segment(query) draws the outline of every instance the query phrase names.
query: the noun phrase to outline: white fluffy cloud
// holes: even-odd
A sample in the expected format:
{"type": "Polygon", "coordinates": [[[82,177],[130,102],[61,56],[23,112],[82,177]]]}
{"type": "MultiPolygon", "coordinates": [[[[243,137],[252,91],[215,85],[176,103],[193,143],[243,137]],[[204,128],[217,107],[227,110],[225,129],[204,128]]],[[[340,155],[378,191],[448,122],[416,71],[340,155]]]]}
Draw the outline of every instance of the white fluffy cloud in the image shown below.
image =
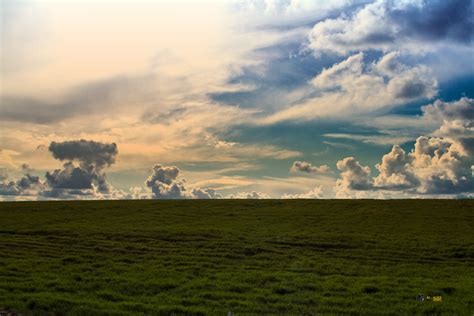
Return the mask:
{"type": "Polygon", "coordinates": [[[178,176],[181,170],[174,166],[170,166],[154,165],[152,171],[152,173],[145,182],[146,186],[151,189],[154,198],[159,199],[179,199],[192,198],[192,194],[187,190],[186,185],[186,179],[178,179],[178,176]]]}
{"type": "Polygon", "coordinates": [[[353,157],[347,157],[337,162],[336,167],[341,171],[340,178],[337,180],[335,189],[336,197],[345,197],[349,195],[352,190],[362,190],[362,191],[370,189],[372,185],[370,178],[370,168],[367,166],[363,166],[353,157]]]}
{"type": "Polygon", "coordinates": [[[285,194],[280,197],[283,199],[321,199],[323,196],[322,186],[319,186],[307,192],[300,194],[285,194]]]}
{"type": "Polygon", "coordinates": [[[413,172],[412,164],[414,160],[413,156],[406,153],[399,145],[395,145],[390,152],[382,157],[382,163],[375,165],[379,172],[379,175],[373,179],[373,186],[376,188],[390,190],[397,190],[410,189],[419,186],[420,182],[415,176],[413,172]]]}
{"type": "Polygon", "coordinates": [[[383,156],[382,163],[375,165],[379,172],[378,176],[370,178],[370,167],[361,165],[353,157],[345,158],[337,163],[338,169],[343,171],[335,189],[337,197],[346,197],[357,191],[375,191],[382,190],[418,194],[459,194],[472,192],[474,181],[472,170],[473,159],[460,143],[452,139],[422,136],[417,139],[413,150],[407,154],[400,146],[395,145],[390,153],[383,156]]]}
{"type": "MultiPolygon", "coordinates": [[[[151,190],[151,197],[157,199],[213,199],[222,198],[222,196],[212,189],[205,189],[197,188],[191,189],[187,187],[186,179],[179,177],[181,170],[175,166],[170,166],[154,165],[152,171],[152,173],[145,182],[146,187],[151,190]]],[[[139,188],[134,188],[133,191],[134,192],[133,197],[138,198],[146,197],[139,188]]]]}
{"type": "Polygon", "coordinates": [[[452,102],[444,102],[439,100],[432,104],[422,108],[423,112],[423,117],[427,120],[432,122],[441,124],[441,127],[433,133],[436,136],[454,139],[461,144],[465,151],[472,157],[474,154],[474,99],[462,98],[460,100],[452,102]]]}
{"type": "Polygon", "coordinates": [[[380,0],[367,4],[361,9],[352,14],[342,14],[338,17],[324,20],[315,24],[309,36],[309,45],[316,53],[329,52],[345,55],[352,52],[374,50],[389,51],[395,49],[401,49],[413,52],[432,49],[429,43],[444,41],[453,41],[467,43],[472,40],[473,27],[472,10],[472,1],[468,0],[440,1],[420,1],[416,0],[402,1],[380,0]]]}
{"type": "Polygon", "coordinates": [[[234,194],[229,195],[228,198],[231,199],[268,199],[272,198],[268,195],[267,194],[255,191],[250,191],[252,192],[241,192],[234,194]]]}
{"type": "Polygon", "coordinates": [[[289,24],[290,26],[294,24],[298,25],[302,24],[306,21],[310,22],[325,16],[333,11],[342,9],[348,6],[363,2],[360,0],[336,0],[326,1],[304,0],[235,0],[234,7],[240,12],[251,17],[246,17],[252,25],[277,26],[289,24]]]}
{"type": "Polygon", "coordinates": [[[312,80],[313,88],[318,92],[318,96],[274,114],[262,120],[263,123],[274,123],[287,120],[308,120],[323,117],[339,117],[343,116],[347,118],[387,110],[395,106],[416,100],[433,98],[437,93],[438,84],[428,67],[421,65],[409,67],[398,60],[399,52],[392,52],[387,54],[374,63],[366,62],[363,53],[355,54],[323,71],[312,80]]]}

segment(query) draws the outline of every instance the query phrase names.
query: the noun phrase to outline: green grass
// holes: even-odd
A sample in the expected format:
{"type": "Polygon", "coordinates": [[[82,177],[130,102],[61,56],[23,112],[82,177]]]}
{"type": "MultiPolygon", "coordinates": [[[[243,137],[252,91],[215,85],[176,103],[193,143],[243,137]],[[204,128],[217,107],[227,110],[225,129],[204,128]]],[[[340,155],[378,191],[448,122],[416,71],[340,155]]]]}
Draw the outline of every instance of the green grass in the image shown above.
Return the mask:
{"type": "Polygon", "coordinates": [[[30,314],[105,315],[138,314],[199,314],[226,315],[229,310],[236,315],[259,314],[342,315],[474,315],[474,201],[468,200],[318,201],[303,200],[295,201],[214,200],[210,201],[120,201],[0,203],[0,307],[30,314]],[[417,293],[442,295],[443,302],[416,302],[417,293]]]}

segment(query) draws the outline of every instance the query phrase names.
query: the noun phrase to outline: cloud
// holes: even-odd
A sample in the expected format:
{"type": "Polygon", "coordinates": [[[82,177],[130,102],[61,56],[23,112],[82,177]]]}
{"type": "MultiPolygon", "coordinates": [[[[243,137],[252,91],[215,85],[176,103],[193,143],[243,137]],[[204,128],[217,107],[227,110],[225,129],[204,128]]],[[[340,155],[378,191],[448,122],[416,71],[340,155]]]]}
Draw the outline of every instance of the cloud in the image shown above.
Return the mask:
{"type": "Polygon", "coordinates": [[[338,162],[338,169],[343,170],[341,178],[337,180],[336,193],[340,192],[340,196],[351,196],[350,191],[387,191],[393,193],[398,192],[414,195],[456,195],[463,196],[471,192],[474,185],[474,180],[472,170],[474,163],[474,99],[462,98],[456,101],[448,102],[437,100],[432,104],[421,107],[423,114],[416,123],[422,125],[427,123],[432,126],[441,126],[428,136],[421,136],[416,139],[413,150],[406,152],[400,145],[394,145],[391,151],[383,156],[381,163],[377,164],[378,175],[372,178],[369,177],[370,167],[362,167],[352,156],[338,162]]]}
{"type": "Polygon", "coordinates": [[[474,99],[464,97],[459,100],[452,102],[444,102],[441,100],[437,100],[432,104],[422,107],[423,115],[425,118],[436,122],[442,122],[446,120],[459,120],[474,121],[474,99]]]}
{"type": "Polygon", "coordinates": [[[431,194],[435,195],[444,194],[459,194],[471,192],[474,185],[474,179],[472,173],[473,158],[468,153],[461,144],[451,139],[421,136],[416,141],[414,148],[409,154],[397,145],[393,147],[391,152],[383,156],[381,163],[376,165],[380,175],[370,179],[370,168],[362,165],[352,157],[345,158],[337,163],[338,169],[343,171],[337,182],[335,189],[337,198],[351,196],[351,192],[358,191],[378,191],[382,190],[391,191],[397,191],[414,194],[431,194]]]}
{"type": "Polygon", "coordinates": [[[82,139],[62,142],[51,142],[48,148],[53,157],[61,161],[67,160],[62,169],[57,169],[51,172],[47,172],[45,177],[50,190],[42,192],[42,195],[49,197],[63,197],[68,194],[79,195],[115,194],[112,189],[107,180],[106,175],[103,169],[115,163],[116,155],[118,154],[117,145],[114,143],[104,143],[92,141],[87,141],[82,139]],[[76,161],[80,165],[75,165],[76,161]]]}
{"type": "Polygon", "coordinates": [[[227,198],[232,199],[268,199],[272,198],[268,195],[267,194],[255,191],[250,191],[252,192],[241,192],[234,194],[229,195],[227,198]]]}
{"type": "Polygon", "coordinates": [[[341,91],[356,99],[352,104],[363,103],[363,98],[370,98],[369,90],[371,86],[376,97],[384,104],[397,103],[397,99],[410,100],[421,98],[431,98],[436,94],[437,82],[433,80],[429,69],[422,65],[411,67],[404,65],[397,60],[399,55],[396,51],[385,55],[376,63],[369,64],[364,61],[364,54],[360,53],[351,56],[342,62],[322,71],[312,82],[316,88],[331,90],[341,91]]]}
{"type": "Polygon", "coordinates": [[[43,183],[38,176],[27,174],[17,181],[9,180],[7,174],[2,174],[0,177],[0,196],[4,195],[7,196],[29,196],[36,195],[37,191],[44,187],[43,183]]]}
{"type": "Polygon", "coordinates": [[[313,190],[300,194],[285,194],[280,197],[283,199],[320,199],[323,197],[322,186],[317,186],[319,187],[315,187],[313,190]]]}
{"type": "Polygon", "coordinates": [[[206,145],[214,149],[216,154],[224,155],[229,157],[233,157],[233,160],[239,161],[246,158],[264,158],[284,160],[290,158],[294,158],[302,155],[302,153],[298,151],[285,149],[269,144],[257,144],[233,142],[221,140],[210,134],[205,135],[206,145]]]}
{"type": "Polygon", "coordinates": [[[74,166],[73,162],[69,162],[64,164],[64,169],[57,169],[52,172],[46,172],[46,178],[49,185],[54,188],[65,189],[92,189],[92,182],[94,178],[94,174],[92,174],[85,170],[79,167],[74,166]]]}
{"type": "Polygon", "coordinates": [[[96,113],[103,113],[107,108],[113,106],[116,111],[118,104],[129,104],[145,98],[150,89],[154,77],[150,75],[143,75],[134,77],[118,76],[77,86],[73,88],[67,94],[50,99],[45,97],[39,98],[20,95],[4,95],[0,96],[0,103],[2,107],[0,111],[1,115],[1,121],[26,122],[40,124],[48,124],[55,123],[80,116],[96,113]]]}
{"type": "Polygon", "coordinates": [[[375,188],[389,190],[399,190],[415,188],[421,184],[413,172],[412,164],[414,159],[413,155],[409,155],[398,145],[394,145],[391,152],[383,156],[381,163],[376,165],[376,167],[379,171],[379,175],[373,179],[374,181],[373,185],[375,188]]]}
{"type": "MultiPolygon", "coordinates": [[[[345,139],[359,141],[363,142],[363,143],[379,145],[383,146],[387,145],[391,145],[395,143],[405,143],[414,139],[410,136],[403,136],[403,134],[399,132],[397,136],[395,133],[387,134],[387,133],[372,135],[363,134],[365,135],[357,134],[335,133],[331,133],[323,134],[322,136],[330,138],[339,139],[345,139]]],[[[333,145],[335,144],[328,141],[323,142],[329,145],[333,145]]],[[[347,145],[345,148],[354,149],[354,146],[347,145]]],[[[343,147],[342,145],[339,146],[343,147]]]]}
{"type": "Polygon", "coordinates": [[[329,68],[325,69],[311,81],[314,90],[318,92],[317,96],[278,112],[261,120],[262,124],[271,124],[281,121],[295,120],[302,121],[325,117],[338,118],[342,116],[346,118],[386,111],[396,106],[417,100],[433,98],[437,93],[438,83],[427,66],[419,65],[410,67],[398,61],[398,53],[392,52],[371,63],[366,61],[363,52],[353,55],[329,68]]]}
{"type": "Polygon", "coordinates": [[[424,119],[430,122],[441,124],[440,128],[433,132],[433,135],[440,137],[446,137],[452,139],[461,144],[470,157],[474,156],[474,99],[466,98],[464,97],[457,101],[449,102],[445,102],[438,100],[432,104],[422,107],[423,115],[423,119],[424,119]]]}
{"type": "Polygon", "coordinates": [[[472,42],[474,25],[472,15],[472,0],[461,0],[445,1],[441,0],[427,1],[402,1],[378,0],[349,15],[342,14],[337,18],[327,19],[315,24],[309,36],[309,45],[316,53],[329,52],[345,55],[351,52],[374,50],[388,51],[396,49],[402,49],[410,51],[418,51],[429,48],[427,44],[443,41],[448,41],[467,44],[472,42]]]}
{"type": "Polygon", "coordinates": [[[71,161],[75,160],[79,161],[82,167],[87,168],[92,166],[99,170],[114,163],[115,163],[115,158],[118,152],[116,143],[107,144],[93,141],[87,141],[82,139],[80,140],[67,141],[59,143],[53,141],[49,146],[49,150],[52,154],[54,158],[62,161],[67,160],[71,161]]]}
{"type": "Polygon", "coordinates": [[[114,189],[108,182],[104,169],[109,166],[115,163],[115,158],[118,153],[116,144],[112,143],[110,144],[92,141],[80,140],[74,140],[62,142],[51,142],[48,148],[53,157],[62,161],[66,161],[62,168],[46,172],[44,179],[30,174],[33,170],[30,166],[24,163],[20,167],[22,171],[27,172],[23,177],[18,180],[8,180],[4,176],[0,185],[0,195],[4,195],[42,199],[113,199],[122,198],[125,193],[114,189]]]}
{"type": "Polygon", "coordinates": [[[336,183],[335,191],[336,193],[336,197],[344,197],[348,195],[353,190],[368,190],[372,188],[372,183],[370,177],[370,168],[367,166],[363,166],[353,157],[348,157],[336,162],[337,169],[342,171],[339,178],[336,183]]]}
{"type": "Polygon", "coordinates": [[[281,29],[287,29],[305,26],[310,22],[314,23],[315,20],[318,20],[336,11],[351,7],[356,4],[364,2],[355,0],[339,0],[325,1],[303,0],[240,0],[232,2],[235,10],[249,15],[250,19],[246,18],[249,24],[263,27],[281,29]]]}
{"type": "Polygon", "coordinates": [[[449,194],[453,194],[472,191],[474,184],[471,168],[473,161],[473,157],[468,154],[464,149],[462,145],[452,140],[437,138],[419,137],[416,142],[414,150],[412,154],[414,158],[414,170],[421,183],[419,190],[422,193],[428,193],[437,194],[442,193],[449,194]]]}
{"type": "Polygon", "coordinates": [[[291,172],[295,172],[314,173],[327,173],[331,172],[331,170],[329,166],[325,165],[318,166],[314,166],[310,163],[305,161],[294,161],[290,169],[291,172]]]}
{"type": "Polygon", "coordinates": [[[27,172],[31,172],[35,169],[31,168],[31,166],[26,163],[22,163],[20,167],[22,171],[27,172]]]}
{"type": "Polygon", "coordinates": [[[147,192],[143,187],[131,187],[129,190],[129,194],[124,198],[129,199],[150,199],[152,198],[152,194],[149,193],[151,192],[147,192]]]}
{"type": "Polygon", "coordinates": [[[150,189],[152,193],[152,198],[159,199],[215,199],[223,197],[213,189],[205,188],[206,189],[197,188],[189,189],[187,186],[186,179],[182,178],[178,178],[181,172],[179,168],[175,166],[163,166],[158,164],[153,166],[152,173],[146,180],[145,183],[146,187],[150,189]]]}
{"type": "Polygon", "coordinates": [[[183,179],[178,180],[177,178],[181,170],[174,166],[169,166],[155,165],[152,170],[152,174],[149,176],[145,182],[146,187],[150,188],[153,194],[153,197],[157,199],[177,199],[190,198],[192,197],[191,193],[187,191],[186,186],[185,188],[186,181],[183,179]]]}
{"type": "Polygon", "coordinates": [[[201,189],[199,188],[197,189],[193,189],[192,191],[192,195],[197,199],[218,199],[222,198],[222,195],[218,193],[213,189],[208,189],[210,188],[205,189],[201,189]]]}

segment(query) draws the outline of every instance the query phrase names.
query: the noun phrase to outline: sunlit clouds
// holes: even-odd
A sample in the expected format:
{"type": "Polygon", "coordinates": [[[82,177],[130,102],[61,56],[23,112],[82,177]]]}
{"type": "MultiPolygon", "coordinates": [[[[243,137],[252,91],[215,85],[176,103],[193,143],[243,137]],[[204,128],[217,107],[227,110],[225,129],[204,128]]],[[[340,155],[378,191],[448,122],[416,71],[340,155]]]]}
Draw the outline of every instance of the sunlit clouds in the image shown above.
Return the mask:
{"type": "Polygon", "coordinates": [[[43,0],[1,1],[0,94],[0,194],[3,200],[31,199],[214,198],[322,198],[471,197],[473,193],[474,111],[473,21],[471,0],[441,1],[336,0],[332,1],[285,0],[205,1],[99,1],[62,2],[43,0]]]}

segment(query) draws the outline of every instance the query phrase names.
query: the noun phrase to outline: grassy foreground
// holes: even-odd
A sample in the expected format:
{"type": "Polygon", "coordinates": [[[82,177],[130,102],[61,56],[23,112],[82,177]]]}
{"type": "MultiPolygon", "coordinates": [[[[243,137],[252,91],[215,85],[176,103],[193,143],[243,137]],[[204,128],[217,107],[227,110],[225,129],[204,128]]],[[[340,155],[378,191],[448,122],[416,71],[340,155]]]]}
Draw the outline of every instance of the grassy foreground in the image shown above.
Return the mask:
{"type": "Polygon", "coordinates": [[[442,200],[346,201],[215,200],[211,201],[120,201],[0,203],[0,308],[36,315],[53,314],[99,315],[106,314],[199,314],[226,315],[230,311],[235,315],[259,314],[336,315],[474,315],[474,201],[442,200]],[[419,302],[414,299],[418,293],[442,296],[443,302],[419,302]]]}

